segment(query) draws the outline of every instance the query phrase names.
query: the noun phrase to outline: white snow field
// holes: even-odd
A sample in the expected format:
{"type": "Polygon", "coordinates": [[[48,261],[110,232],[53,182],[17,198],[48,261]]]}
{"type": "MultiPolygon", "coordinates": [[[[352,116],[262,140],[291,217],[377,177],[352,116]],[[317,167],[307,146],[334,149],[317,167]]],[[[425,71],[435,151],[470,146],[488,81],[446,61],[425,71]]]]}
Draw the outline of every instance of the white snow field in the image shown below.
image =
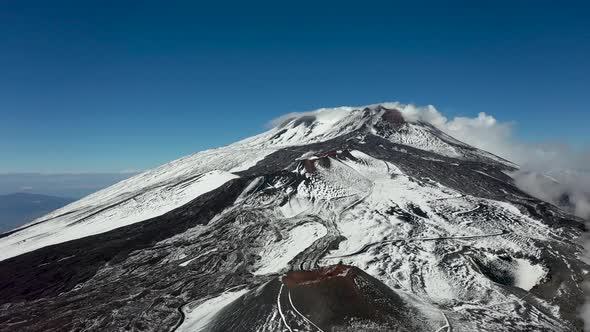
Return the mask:
{"type": "Polygon", "coordinates": [[[106,190],[93,195],[93,200],[87,198],[84,205],[80,200],[32,223],[35,225],[23,229],[0,240],[0,260],[2,260],[43,247],[101,233],[159,216],[189,202],[200,195],[215,189],[237,176],[231,173],[220,171],[211,171],[198,176],[180,185],[176,184],[161,185],[144,192],[139,190],[134,192],[132,196],[128,197],[129,193],[121,193],[124,199],[108,198],[112,191],[106,190]],[[114,202],[110,205],[100,202],[114,202]],[[97,195],[101,193],[105,196],[97,195]]]}
{"type": "Polygon", "coordinates": [[[226,306],[230,304],[241,296],[248,292],[248,289],[240,289],[242,290],[227,291],[217,296],[195,303],[191,303],[183,307],[182,309],[185,316],[184,320],[176,331],[181,332],[197,332],[204,331],[208,324],[216,314],[218,312],[226,306]]]}
{"type": "Polygon", "coordinates": [[[548,273],[542,266],[537,264],[533,264],[527,260],[523,259],[516,259],[515,280],[515,286],[523,289],[528,291],[536,285],[548,273]]]}
{"type": "Polygon", "coordinates": [[[298,254],[310,246],[313,242],[327,234],[327,230],[323,225],[316,223],[306,223],[302,225],[296,226],[287,233],[288,237],[280,241],[274,241],[266,244],[263,251],[259,254],[262,258],[260,266],[253,274],[258,275],[276,273],[287,267],[287,264],[298,254]]]}

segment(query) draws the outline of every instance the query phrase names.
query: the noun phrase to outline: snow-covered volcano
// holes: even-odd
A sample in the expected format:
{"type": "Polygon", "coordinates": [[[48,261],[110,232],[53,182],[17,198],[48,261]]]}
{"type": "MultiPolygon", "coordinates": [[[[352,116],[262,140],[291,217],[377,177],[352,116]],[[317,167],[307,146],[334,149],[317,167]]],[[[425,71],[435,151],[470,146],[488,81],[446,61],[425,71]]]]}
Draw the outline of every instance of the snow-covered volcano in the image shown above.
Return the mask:
{"type": "Polygon", "coordinates": [[[0,306],[0,330],[61,331],[65,330],[224,331],[377,331],[386,330],[433,331],[575,331],[583,329],[575,309],[584,301],[580,285],[590,269],[579,257],[582,248],[575,244],[583,229],[582,221],[517,189],[508,175],[516,166],[508,161],[454,139],[431,124],[406,117],[403,104],[393,104],[327,109],[284,117],[277,126],[264,133],[221,148],[200,152],[138,175],[71,204],[18,229],[0,235],[0,306]]]}

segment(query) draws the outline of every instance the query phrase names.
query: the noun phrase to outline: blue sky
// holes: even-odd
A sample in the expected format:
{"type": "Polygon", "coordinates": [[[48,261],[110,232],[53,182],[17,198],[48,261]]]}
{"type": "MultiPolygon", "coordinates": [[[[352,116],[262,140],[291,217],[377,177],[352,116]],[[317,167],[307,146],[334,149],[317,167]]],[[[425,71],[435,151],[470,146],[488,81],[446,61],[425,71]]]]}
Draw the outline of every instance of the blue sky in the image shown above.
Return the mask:
{"type": "Polygon", "coordinates": [[[386,101],[434,105],[447,116],[475,116],[480,112],[491,114],[501,121],[516,121],[518,137],[525,141],[559,141],[582,147],[590,141],[588,102],[590,78],[590,9],[584,2],[494,1],[485,6],[473,1],[421,2],[298,2],[184,2],[68,1],[3,1],[0,6],[0,173],[29,172],[118,172],[131,169],[146,169],[203,149],[220,146],[262,131],[269,120],[285,113],[341,105],[360,105],[386,101]]]}

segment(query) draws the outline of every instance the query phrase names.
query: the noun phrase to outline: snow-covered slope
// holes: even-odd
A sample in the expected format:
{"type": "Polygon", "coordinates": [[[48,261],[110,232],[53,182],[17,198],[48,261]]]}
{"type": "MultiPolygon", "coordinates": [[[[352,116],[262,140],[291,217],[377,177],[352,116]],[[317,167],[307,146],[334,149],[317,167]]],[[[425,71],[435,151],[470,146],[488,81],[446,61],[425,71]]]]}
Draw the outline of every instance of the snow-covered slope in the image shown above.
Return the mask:
{"type": "Polygon", "coordinates": [[[152,218],[181,206],[203,193],[215,188],[236,176],[227,172],[236,173],[250,168],[270,154],[282,148],[320,142],[355,133],[362,135],[370,133],[383,137],[393,142],[451,157],[470,159],[491,159],[490,154],[470,147],[449,137],[432,126],[424,123],[410,123],[403,120],[400,111],[385,108],[380,105],[357,107],[347,107],[323,109],[286,119],[276,127],[264,133],[221,148],[204,151],[169,163],[126,180],[93,194],[22,226],[20,231],[11,233],[0,240],[0,260],[8,258],[46,246],[100,233],[152,218]]]}
{"type": "Polygon", "coordinates": [[[5,259],[46,246],[101,233],[159,216],[183,205],[203,194],[216,188],[228,181],[238,177],[235,173],[249,168],[277,149],[270,146],[254,146],[239,142],[230,146],[204,151],[176,160],[152,170],[137,175],[79,200],[7,233],[0,240],[0,260],[5,259]]]}
{"type": "Polygon", "coordinates": [[[584,301],[582,284],[590,269],[580,258],[582,248],[576,244],[583,222],[517,189],[508,174],[514,164],[452,138],[432,124],[404,117],[404,104],[326,109],[284,117],[274,129],[236,143],[185,157],[107,188],[0,237],[0,308],[0,331],[126,330],[281,331],[374,331],[378,330],[449,331],[578,331],[583,327],[575,309],[584,301]]]}
{"type": "Polygon", "coordinates": [[[228,181],[238,177],[232,173],[219,171],[211,171],[177,183],[162,184],[145,190],[144,188],[133,192],[125,192],[111,200],[108,195],[113,191],[106,191],[105,196],[99,196],[90,204],[83,205],[78,202],[56,212],[29,226],[25,226],[18,231],[0,240],[0,259],[4,259],[47,246],[101,233],[159,216],[183,205],[202,194],[217,188],[228,181]],[[98,205],[91,205],[94,201],[98,205]],[[106,206],[107,202],[114,202],[106,206]]]}

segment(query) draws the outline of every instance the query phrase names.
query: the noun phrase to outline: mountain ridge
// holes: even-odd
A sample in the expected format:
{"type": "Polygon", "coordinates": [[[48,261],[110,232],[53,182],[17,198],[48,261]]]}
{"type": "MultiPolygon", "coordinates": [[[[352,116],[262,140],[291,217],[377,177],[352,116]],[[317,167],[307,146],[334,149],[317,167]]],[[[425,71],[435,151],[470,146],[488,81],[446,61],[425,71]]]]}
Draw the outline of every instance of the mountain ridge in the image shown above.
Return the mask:
{"type": "Polygon", "coordinates": [[[222,148],[197,153],[145,172],[42,218],[33,225],[1,238],[0,278],[9,284],[0,288],[0,306],[8,309],[0,315],[0,325],[38,331],[85,330],[222,330],[227,324],[248,326],[247,330],[268,331],[301,329],[310,331],[343,330],[389,330],[580,331],[583,326],[576,309],[585,301],[581,286],[590,267],[579,258],[583,248],[574,243],[584,229],[583,221],[521,191],[508,174],[516,166],[446,136],[427,125],[405,120],[402,111],[377,107],[351,110],[343,116],[332,110],[291,118],[269,131],[222,148]],[[301,296],[310,290],[284,278],[300,273],[314,277],[327,274],[337,279],[312,287],[315,300],[307,303],[301,296]],[[334,294],[351,294],[351,311],[328,306],[315,315],[318,303],[345,301],[334,294]],[[393,311],[388,301],[415,312],[421,323],[413,326],[404,312],[393,311]],[[348,278],[329,266],[351,266],[360,279],[348,278]]]}
{"type": "MultiPolygon", "coordinates": [[[[60,221],[65,225],[76,224],[78,219],[94,218],[113,207],[129,202],[138,201],[138,197],[145,197],[145,202],[129,209],[147,211],[143,217],[124,215],[126,222],[117,221],[117,224],[103,225],[99,228],[84,230],[80,229],[73,231],[76,235],[68,236],[49,235],[44,237],[46,245],[54,244],[73,239],[85,232],[90,235],[109,230],[169,211],[187,202],[195,195],[189,191],[171,189],[169,195],[162,197],[159,192],[154,194],[161,197],[147,196],[147,192],[170,186],[174,188],[176,182],[191,182],[197,177],[204,177],[204,190],[208,190],[232,177],[232,173],[238,172],[254,165],[276,150],[305,144],[318,143],[347,135],[376,135],[397,143],[437,153],[450,157],[463,157],[469,160],[477,160],[482,159],[491,162],[510,163],[498,157],[453,139],[425,121],[415,121],[420,127],[401,128],[404,126],[414,126],[412,122],[405,121],[400,110],[386,108],[380,104],[376,104],[359,108],[345,107],[330,109],[323,109],[288,119],[278,126],[263,133],[220,148],[204,151],[178,159],[151,170],[139,174],[81,199],[71,204],[9,232],[17,235],[20,229],[30,233],[30,226],[43,223],[47,220],[60,221]],[[225,156],[232,155],[238,152],[244,156],[241,160],[233,156],[234,167],[227,167],[225,156]],[[392,124],[384,118],[385,114],[401,119],[403,123],[392,124]],[[205,162],[213,165],[204,165],[204,173],[197,168],[205,162]],[[406,130],[404,135],[393,135],[402,129],[406,130]],[[416,140],[406,139],[417,135],[421,138],[416,140]],[[453,146],[460,146],[458,153],[453,146]],[[88,213],[78,213],[86,209],[88,213]],[[424,127],[426,130],[415,129],[424,127]]],[[[10,248],[0,255],[0,259],[8,258],[12,251],[15,255],[23,250],[33,250],[44,242],[39,241],[35,243],[29,243],[22,249],[15,249],[14,242],[9,243],[10,248]]],[[[21,241],[22,237],[15,237],[14,241],[21,241]]],[[[394,104],[401,108],[402,104],[394,104]]]]}

